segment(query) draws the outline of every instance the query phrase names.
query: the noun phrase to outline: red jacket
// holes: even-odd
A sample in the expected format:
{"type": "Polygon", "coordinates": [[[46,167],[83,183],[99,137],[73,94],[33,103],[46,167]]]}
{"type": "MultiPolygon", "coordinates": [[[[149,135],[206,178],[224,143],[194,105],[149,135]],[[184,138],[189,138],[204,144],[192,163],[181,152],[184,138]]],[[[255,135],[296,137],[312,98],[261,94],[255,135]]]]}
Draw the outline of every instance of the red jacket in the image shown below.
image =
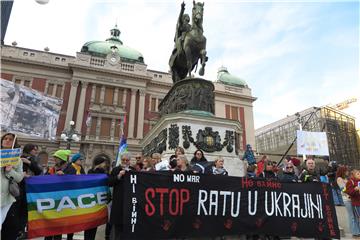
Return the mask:
{"type": "Polygon", "coordinates": [[[355,188],[355,187],[359,186],[359,184],[360,180],[358,179],[351,178],[347,181],[346,186],[346,190],[345,192],[350,196],[351,202],[353,206],[360,206],[360,191],[356,191],[355,188]]]}

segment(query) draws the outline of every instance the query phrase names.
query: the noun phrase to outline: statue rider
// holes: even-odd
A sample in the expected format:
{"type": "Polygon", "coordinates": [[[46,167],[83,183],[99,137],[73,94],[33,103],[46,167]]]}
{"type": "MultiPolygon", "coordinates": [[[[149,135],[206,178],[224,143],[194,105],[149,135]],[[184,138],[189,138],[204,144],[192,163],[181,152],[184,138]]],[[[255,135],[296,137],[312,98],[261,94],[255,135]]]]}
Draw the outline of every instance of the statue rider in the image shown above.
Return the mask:
{"type": "Polygon", "coordinates": [[[176,27],[176,31],[174,40],[175,44],[173,52],[174,54],[176,51],[176,55],[179,55],[183,49],[183,45],[186,33],[190,31],[191,30],[190,17],[188,14],[184,14],[185,9],[185,5],[184,1],[181,5],[181,9],[176,27]]]}

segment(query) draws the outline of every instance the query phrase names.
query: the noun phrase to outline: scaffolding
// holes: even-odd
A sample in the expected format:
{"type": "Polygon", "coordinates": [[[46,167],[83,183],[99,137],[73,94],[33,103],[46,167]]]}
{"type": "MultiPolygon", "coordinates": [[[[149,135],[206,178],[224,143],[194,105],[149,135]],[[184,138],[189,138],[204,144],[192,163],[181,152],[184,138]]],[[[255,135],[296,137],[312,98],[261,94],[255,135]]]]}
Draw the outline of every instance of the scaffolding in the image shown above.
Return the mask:
{"type": "MultiPolygon", "coordinates": [[[[330,107],[327,106],[319,108],[313,107],[281,120],[265,126],[255,131],[256,150],[260,154],[283,156],[296,137],[296,130],[299,130],[301,125],[304,131],[326,132],[327,134],[330,158],[331,161],[336,161],[340,164],[343,164],[358,168],[360,167],[359,141],[355,125],[355,119],[351,116],[330,107]]],[[[289,150],[288,155],[296,156],[296,142],[289,150]]]]}

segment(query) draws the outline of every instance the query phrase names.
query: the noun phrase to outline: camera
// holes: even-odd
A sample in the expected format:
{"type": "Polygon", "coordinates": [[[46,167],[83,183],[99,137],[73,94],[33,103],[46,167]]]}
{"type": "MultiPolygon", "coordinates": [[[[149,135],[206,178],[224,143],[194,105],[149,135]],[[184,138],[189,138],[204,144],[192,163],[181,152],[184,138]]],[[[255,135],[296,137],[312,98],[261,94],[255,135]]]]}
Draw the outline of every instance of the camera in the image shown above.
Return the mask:
{"type": "Polygon", "coordinates": [[[169,164],[171,169],[172,169],[176,168],[177,164],[177,160],[175,155],[173,155],[170,157],[169,164]]]}

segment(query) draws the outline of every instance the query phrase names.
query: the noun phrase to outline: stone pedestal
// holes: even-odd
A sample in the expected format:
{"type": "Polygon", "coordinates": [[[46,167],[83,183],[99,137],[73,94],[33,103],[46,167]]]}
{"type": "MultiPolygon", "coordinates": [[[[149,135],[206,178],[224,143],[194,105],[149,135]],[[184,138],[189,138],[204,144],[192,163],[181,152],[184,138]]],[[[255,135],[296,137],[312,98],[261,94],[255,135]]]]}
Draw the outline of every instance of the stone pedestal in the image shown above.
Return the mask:
{"type": "Polygon", "coordinates": [[[164,115],[143,139],[140,143],[143,147],[143,154],[146,156],[151,156],[151,154],[157,152],[162,154],[162,159],[167,159],[174,154],[176,147],[180,146],[184,148],[187,157],[190,162],[196,149],[200,149],[204,151],[205,157],[210,161],[214,161],[219,156],[223,157],[224,161],[224,166],[231,176],[244,176],[245,170],[244,161],[240,160],[239,155],[242,156],[243,153],[238,146],[242,146],[242,140],[241,138],[243,130],[241,124],[237,121],[214,117],[210,112],[189,110],[181,112],[168,114],[164,115]]]}

